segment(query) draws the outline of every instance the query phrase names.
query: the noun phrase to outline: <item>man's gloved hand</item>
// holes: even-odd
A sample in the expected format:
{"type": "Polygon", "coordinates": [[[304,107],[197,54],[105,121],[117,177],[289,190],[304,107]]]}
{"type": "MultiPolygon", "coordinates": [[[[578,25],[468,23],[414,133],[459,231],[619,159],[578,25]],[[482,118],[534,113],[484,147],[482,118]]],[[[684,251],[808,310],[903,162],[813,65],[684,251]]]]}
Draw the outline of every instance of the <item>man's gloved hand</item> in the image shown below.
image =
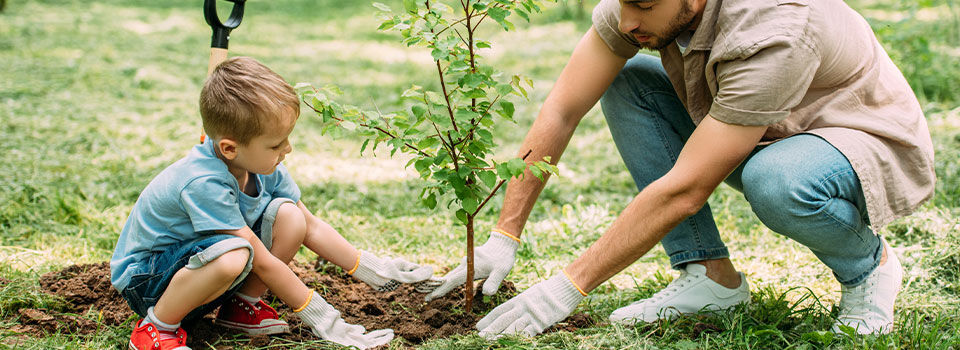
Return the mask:
{"type": "Polygon", "coordinates": [[[312,330],[315,335],[323,339],[347,346],[355,346],[361,349],[373,348],[387,343],[395,337],[392,329],[377,330],[366,333],[366,329],[360,325],[349,324],[344,321],[339,311],[335,309],[321,297],[318,293],[314,292],[307,305],[301,310],[296,312],[300,317],[312,330]]]}
{"type": "Polygon", "coordinates": [[[492,310],[489,314],[478,322],[477,327],[481,335],[489,339],[494,339],[504,334],[525,334],[530,337],[538,334],[548,327],[566,318],[576,307],[584,297],[580,291],[562,272],[533,286],[492,310]]]}
{"type": "Polygon", "coordinates": [[[349,273],[356,278],[366,283],[378,291],[391,291],[396,289],[402,283],[418,283],[417,287],[419,291],[422,284],[430,282],[433,272],[433,268],[429,266],[423,266],[398,258],[381,258],[370,252],[361,250],[355,270],[349,273]]]}
{"type": "MultiPolygon", "coordinates": [[[[519,246],[519,241],[516,237],[497,230],[490,232],[490,237],[485,243],[474,250],[475,258],[474,262],[475,274],[475,279],[487,279],[483,285],[482,289],[483,295],[491,295],[495,294],[503,280],[513,267],[516,259],[516,252],[519,246]]],[[[439,280],[443,283],[426,297],[426,302],[441,297],[456,287],[465,283],[466,277],[466,257],[464,257],[460,265],[439,280]]]]}

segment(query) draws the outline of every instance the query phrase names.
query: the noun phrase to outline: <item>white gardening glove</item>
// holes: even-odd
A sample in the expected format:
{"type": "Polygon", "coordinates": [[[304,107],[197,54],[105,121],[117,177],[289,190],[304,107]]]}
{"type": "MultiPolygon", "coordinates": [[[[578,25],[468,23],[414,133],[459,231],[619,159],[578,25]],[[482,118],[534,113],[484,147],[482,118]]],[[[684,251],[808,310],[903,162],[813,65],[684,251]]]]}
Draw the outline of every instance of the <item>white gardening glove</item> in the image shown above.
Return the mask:
{"type": "Polygon", "coordinates": [[[431,278],[433,273],[433,268],[430,266],[423,266],[398,258],[381,258],[370,252],[361,250],[358,259],[357,267],[351,274],[356,278],[366,283],[378,291],[391,291],[396,289],[402,283],[412,283],[423,282],[431,278]]]}
{"type": "MultiPolygon", "coordinates": [[[[495,294],[503,280],[513,267],[516,259],[516,252],[519,246],[518,240],[495,230],[490,233],[489,239],[482,245],[474,249],[475,256],[474,265],[475,273],[473,277],[477,280],[486,278],[482,288],[482,294],[487,295],[495,294]]],[[[466,257],[464,257],[460,265],[440,279],[442,284],[426,297],[426,302],[443,296],[455,288],[465,283],[466,279],[466,257]]]]}
{"type": "Polygon", "coordinates": [[[540,333],[547,328],[569,316],[584,297],[579,290],[565,275],[561,273],[533,286],[492,310],[489,314],[478,322],[477,327],[481,335],[489,339],[494,339],[504,334],[524,334],[528,336],[533,336],[540,333]]]}
{"type": "Polygon", "coordinates": [[[304,309],[296,313],[312,330],[315,335],[323,339],[347,346],[353,346],[363,349],[375,347],[388,343],[395,336],[392,329],[377,330],[366,333],[364,326],[348,324],[343,320],[339,311],[335,309],[321,297],[318,293],[314,292],[309,302],[304,309]]]}

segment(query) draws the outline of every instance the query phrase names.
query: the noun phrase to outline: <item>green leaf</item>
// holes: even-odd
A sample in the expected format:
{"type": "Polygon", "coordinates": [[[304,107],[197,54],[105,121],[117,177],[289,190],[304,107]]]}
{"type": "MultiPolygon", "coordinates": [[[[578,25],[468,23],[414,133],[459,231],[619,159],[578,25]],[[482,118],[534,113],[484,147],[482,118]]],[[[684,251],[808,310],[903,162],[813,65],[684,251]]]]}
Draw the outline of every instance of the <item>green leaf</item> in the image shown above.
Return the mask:
{"type": "Polygon", "coordinates": [[[414,164],[415,168],[421,176],[421,177],[426,178],[429,174],[429,170],[432,163],[432,159],[426,158],[417,160],[414,164]]]}
{"type": "Polygon", "coordinates": [[[441,60],[445,59],[448,55],[448,52],[444,50],[438,49],[433,49],[431,52],[431,56],[432,56],[434,60],[441,60]]]}
{"type": "Polygon", "coordinates": [[[396,27],[397,23],[394,19],[390,19],[381,23],[381,25],[376,29],[383,31],[389,30],[390,29],[396,27]]]}
{"type": "Polygon", "coordinates": [[[526,168],[526,164],[524,160],[519,158],[514,158],[507,162],[510,172],[512,176],[517,176],[522,175],[526,168]]]}
{"type": "Polygon", "coordinates": [[[515,107],[513,103],[508,101],[501,101],[499,104],[501,108],[502,113],[501,114],[503,117],[509,120],[513,120],[514,113],[515,111],[515,107]]]}
{"type": "Polygon", "coordinates": [[[463,210],[465,209],[458,209],[455,215],[465,226],[467,223],[467,215],[466,211],[463,210]]]}
{"type": "Polygon", "coordinates": [[[482,89],[478,88],[464,92],[463,94],[464,98],[470,99],[477,98],[483,98],[487,97],[486,91],[482,89]]]}
{"type": "Polygon", "coordinates": [[[488,9],[487,13],[489,17],[502,24],[505,20],[505,18],[509,15],[510,11],[500,8],[494,7],[488,9]]]}
{"type": "Polygon", "coordinates": [[[477,41],[475,44],[477,48],[491,48],[491,46],[488,42],[482,41],[477,41]]]}
{"type": "Polygon", "coordinates": [[[458,80],[458,85],[465,89],[473,89],[479,86],[483,82],[483,78],[480,74],[468,73],[458,80]]]}
{"type": "Polygon", "coordinates": [[[428,196],[422,199],[422,203],[428,208],[432,210],[435,209],[437,202],[436,194],[432,192],[428,195],[428,196]]]}
{"type": "Polygon", "coordinates": [[[529,168],[532,174],[540,180],[543,181],[543,176],[541,168],[537,167],[531,167],[529,168]]]}
{"type": "Polygon", "coordinates": [[[448,71],[455,72],[464,71],[470,68],[469,64],[465,61],[461,60],[456,60],[458,61],[452,61],[448,67],[448,71]]]}
{"type": "Polygon", "coordinates": [[[418,119],[423,117],[427,110],[425,106],[421,105],[414,105],[412,106],[411,107],[411,111],[414,115],[418,119]]]}
{"type": "MultiPolygon", "coordinates": [[[[435,137],[430,137],[422,139],[420,142],[417,143],[417,147],[421,149],[422,150],[429,149],[439,144],[441,142],[435,137]]],[[[432,163],[432,157],[430,160],[432,163]]]]}
{"type": "Polygon", "coordinates": [[[479,113],[464,108],[456,109],[454,116],[456,120],[461,121],[468,121],[474,118],[479,117],[479,113]]]}
{"type": "Polygon", "coordinates": [[[484,129],[479,129],[475,131],[476,133],[482,141],[487,142],[491,142],[493,141],[493,137],[492,133],[488,130],[484,129]]]}
{"type": "Polygon", "coordinates": [[[530,19],[528,14],[524,11],[520,9],[517,9],[516,12],[519,16],[528,22],[530,22],[530,19]]]}
{"type": "Polygon", "coordinates": [[[468,213],[472,213],[476,212],[479,204],[477,198],[471,196],[469,197],[461,200],[461,204],[463,209],[468,213]]]}
{"type": "Polygon", "coordinates": [[[481,180],[486,186],[491,188],[495,186],[497,181],[497,174],[492,171],[479,171],[478,176],[481,180]]]}
{"type": "Polygon", "coordinates": [[[362,144],[360,152],[361,157],[363,154],[363,153],[368,145],[370,141],[370,139],[366,139],[362,144]]]}
{"type": "Polygon", "coordinates": [[[495,168],[496,168],[498,176],[502,179],[507,180],[513,177],[512,172],[511,174],[510,168],[507,162],[503,162],[503,163],[496,164],[495,168]]]}

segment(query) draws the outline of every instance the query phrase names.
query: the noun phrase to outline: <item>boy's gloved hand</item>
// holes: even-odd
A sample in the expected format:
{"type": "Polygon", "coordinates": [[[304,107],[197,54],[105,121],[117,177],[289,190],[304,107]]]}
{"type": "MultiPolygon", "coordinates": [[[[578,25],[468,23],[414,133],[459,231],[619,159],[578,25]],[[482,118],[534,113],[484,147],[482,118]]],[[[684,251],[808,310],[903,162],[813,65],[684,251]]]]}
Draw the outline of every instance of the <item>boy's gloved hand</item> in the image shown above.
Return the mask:
{"type": "MultiPolygon", "coordinates": [[[[381,258],[370,252],[361,250],[356,269],[351,273],[354,277],[366,283],[378,291],[391,291],[396,289],[402,283],[414,283],[426,281],[432,277],[433,272],[433,268],[429,266],[423,266],[398,258],[381,258]]],[[[419,290],[420,284],[417,285],[419,290]]]]}
{"type": "Polygon", "coordinates": [[[584,297],[577,288],[565,275],[561,273],[531,287],[520,294],[495,308],[485,317],[478,322],[477,327],[481,335],[489,339],[493,339],[505,334],[516,334],[521,333],[531,336],[538,334],[555,323],[564,319],[572,312],[584,297]]]}
{"type": "MultiPolygon", "coordinates": [[[[489,238],[482,246],[476,247],[474,251],[475,257],[474,263],[475,273],[475,279],[481,279],[486,278],[482,288],[483,295],[491,295],[495,294],[503,280],[513,267],[516,259],[516,252],[519,246],[519,239],[496,230],[492,230],[489,238]]],[[[460,265],[439,280],[443,283],[425,298],[428,301],[441,297],[453,289],[465,283],[466,277],[466,257],[464,257],[460,265]]]]}
{"type": "Polygon", "coordinates": [[[323,339],[347,346],[355,346],[361,349],[366,349],[386,344],[395,337],[392,329],[384,329],[372,331],[367,334],[364,326],[348,324],[343,320],[339,311],[335,309],[321,297],[318,293],[314,292],[309,302],[303,310],[296,312],[301,318],[312,330],[314,334],[323,339]]]}

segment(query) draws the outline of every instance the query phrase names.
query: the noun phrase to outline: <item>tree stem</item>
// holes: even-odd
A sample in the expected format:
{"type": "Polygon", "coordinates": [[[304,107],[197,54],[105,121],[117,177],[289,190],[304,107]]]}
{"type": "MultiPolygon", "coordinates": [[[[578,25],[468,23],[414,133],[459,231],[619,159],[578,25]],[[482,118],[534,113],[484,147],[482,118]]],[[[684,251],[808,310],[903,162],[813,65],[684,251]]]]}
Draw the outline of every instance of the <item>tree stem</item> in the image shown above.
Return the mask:
{"type": "Polygon", "coordinates": [[[475,272],[474,267],[474,215],[467,213],[467,220],[466,228],[467,234],[467,273],[465,287],[465,309],[467,313],[472,312],[474,294],[474,276],[475,272]]]}

